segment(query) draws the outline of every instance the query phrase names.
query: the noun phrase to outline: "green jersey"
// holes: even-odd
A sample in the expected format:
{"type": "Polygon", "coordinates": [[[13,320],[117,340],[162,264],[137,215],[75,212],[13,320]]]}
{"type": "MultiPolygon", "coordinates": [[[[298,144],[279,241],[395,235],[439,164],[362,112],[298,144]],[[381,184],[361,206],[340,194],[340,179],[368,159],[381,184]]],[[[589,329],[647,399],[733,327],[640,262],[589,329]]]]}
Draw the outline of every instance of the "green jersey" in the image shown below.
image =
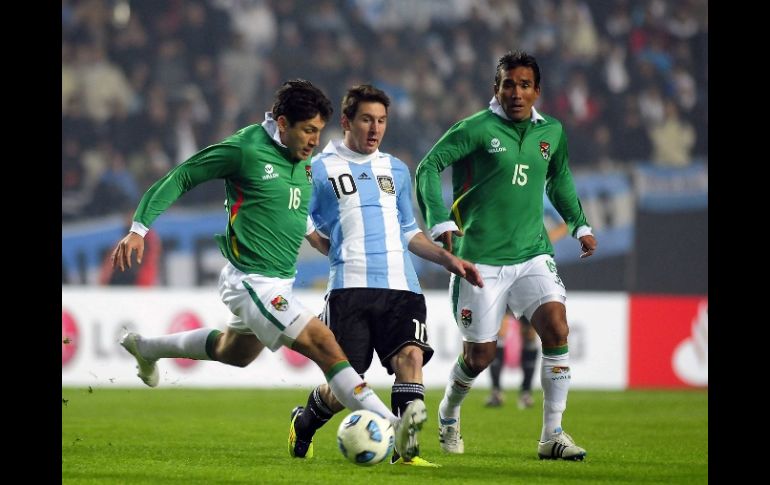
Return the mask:
{"type": "Polygon", "coordinates": [[[452,219],[464,233],[463,237],[455,238],[453,245],[458,256],[476,263],[495,265],[517,264],[541,254],[554,254],[543,220],[543,189],[573,234],[577,228],[588,224],[577,195],[568,164],[567,140],[561,123],[552,117],[539,115],[533,108],[533,118],[518,123],[502,118],[489,109],[477,113],[456,123],[438,141],[420,163],[416,171],[416,192],[418,204],[429,228],[452,219]],[[441,187],[440,172],[452,165],[453,201],[451,212],[444,206],[441,187]]]}
{"type": "Polygon", "coordinates": [[[292,161],[287,149],[277,144],[263,126],[256,124],[244,128],[219,143],[203,149],[175,168],[157,182],[143,195],[133,219],[147,227],[180,196],[202,182],[219,178],[225,181],[228,222],[225,235],[216,235],[216,239],[224,256],[240,271],[274,277],[289,278],[295,276],[298,251],[306,231],[307,209],[312,189],[309,161],[292,161]]]}

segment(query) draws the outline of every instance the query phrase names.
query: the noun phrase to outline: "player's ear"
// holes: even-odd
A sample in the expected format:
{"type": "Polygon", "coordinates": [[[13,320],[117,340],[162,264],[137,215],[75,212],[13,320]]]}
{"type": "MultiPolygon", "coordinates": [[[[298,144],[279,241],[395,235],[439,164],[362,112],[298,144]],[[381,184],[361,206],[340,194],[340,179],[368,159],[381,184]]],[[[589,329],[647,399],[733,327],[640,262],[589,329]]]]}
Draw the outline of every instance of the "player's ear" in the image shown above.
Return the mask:
{"type": "Polygon", "coordinates": [[[344,132],[345,131],[350,131],[350,121],[345,114],[341,114],[341,126],[344,132]]]}
{"type": "Polygon", "coordinates": [[[284,133],[288,128],[289,124],[288,120],[285,115],[281,115],[277,118],[276,122],[278,126],[279,130],[280,133],[284,133]]]}

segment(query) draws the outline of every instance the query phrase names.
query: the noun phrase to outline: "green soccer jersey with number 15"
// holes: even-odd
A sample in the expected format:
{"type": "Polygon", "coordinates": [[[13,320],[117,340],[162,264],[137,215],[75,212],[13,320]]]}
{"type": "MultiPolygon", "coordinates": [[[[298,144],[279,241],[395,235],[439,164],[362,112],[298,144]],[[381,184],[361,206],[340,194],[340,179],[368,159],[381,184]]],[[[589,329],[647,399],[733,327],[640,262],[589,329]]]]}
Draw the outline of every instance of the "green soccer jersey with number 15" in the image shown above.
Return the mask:
{"type": "Polygon", "coordinates": [[[176,167],[150,187],[139,203],[134,219],[147,227],[180,196],[202,182],[214,179],[224,179],[226,192],[226,210],[229,217],[225,235],[215,235],[224,256],[241,271],[274,277],[290,278],[295,276],[298,251],[306,231],[307,209],[312,187],[309,161],[292,161],[287,149],[277,144],[260,124],[245,127],[216,145],[207,147],[176,167]]]}
{"type": "Polygon", "coordinates": [[[517,264],[541,254],[554,254],[543,220],[543,188],[573,235],[577,227],[588,224],[577,195],[568,164],[567,141],[561,123],[552,117],[543,115],[517,123],[502,118],[488,109],[457,122],[443,135],[419,164],[416,173],[416,192],[418,204],[429,228],[439,223],[454,220],[465,236],[454,238],[455,254],[476,263],[495,265],[517,264]],[[441,190],[440,172],[452,165],[453,203],[451,210],[445,208],[441,190]]]}

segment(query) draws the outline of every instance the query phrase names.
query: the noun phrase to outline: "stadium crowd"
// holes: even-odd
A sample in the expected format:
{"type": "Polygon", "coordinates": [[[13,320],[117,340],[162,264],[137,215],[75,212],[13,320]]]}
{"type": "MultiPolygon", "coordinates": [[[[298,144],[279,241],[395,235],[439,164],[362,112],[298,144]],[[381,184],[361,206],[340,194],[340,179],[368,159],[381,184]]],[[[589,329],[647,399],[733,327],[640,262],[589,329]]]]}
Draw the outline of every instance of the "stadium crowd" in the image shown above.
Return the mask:
{"type": "MultiPolygon", "coordinates": [[[[389,142],[383,148],[414,167],[445,130],[463,117],[485,108],[492,94],[489,67],[507,50],[520,48],[535,54],[546,72],[537,109],[563,120],[570,140],[570,163],[574,172],[623,170],[640,161],[666,166],[684,166],[708,156],[708,13],[707,0],[422,0],[154,0],[62,0],[62,222],[110,214],[136,202],[153,181],[203,147],[216,142],[243,126],[262,121],[275,91],[285,79],[301,77],[314,81],[332,100],[337,120],[339,101],[346,86],[368,81],[386,91],[392,100],[389,142]]],[[[184,196],[181,205],[221,204],[220,185],[184,196]]],[[[322,145],[342,132],[333,121],[323,133],[322,145]]]]}

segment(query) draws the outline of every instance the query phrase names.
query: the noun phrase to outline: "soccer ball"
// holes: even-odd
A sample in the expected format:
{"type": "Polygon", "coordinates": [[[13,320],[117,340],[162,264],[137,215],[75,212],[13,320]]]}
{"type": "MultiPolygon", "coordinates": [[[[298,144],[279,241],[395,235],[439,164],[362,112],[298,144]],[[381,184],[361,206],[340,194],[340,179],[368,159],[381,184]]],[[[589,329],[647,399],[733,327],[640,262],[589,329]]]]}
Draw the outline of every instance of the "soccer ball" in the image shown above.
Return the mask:
{"type": "Polygon", "coordinates": [[[389,420],[374,412],[367,410],[357,410],[346,416],[340,424],[337,433],[337,440],[340,451],[348,460],[357,465],[368,466],[378,464],[391,455],[394,447],[395,435],[393,425],[389,420]]]}

